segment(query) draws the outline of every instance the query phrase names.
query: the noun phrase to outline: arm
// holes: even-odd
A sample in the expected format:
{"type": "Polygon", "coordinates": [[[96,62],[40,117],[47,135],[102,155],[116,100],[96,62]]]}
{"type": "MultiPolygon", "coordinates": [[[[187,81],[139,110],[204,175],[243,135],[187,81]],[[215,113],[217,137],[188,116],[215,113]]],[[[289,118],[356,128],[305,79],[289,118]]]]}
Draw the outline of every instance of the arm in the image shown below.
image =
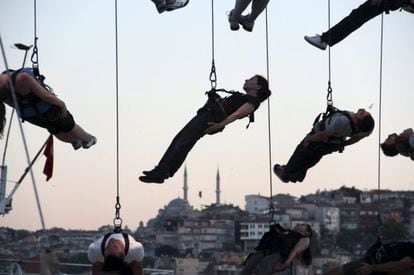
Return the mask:
{"type": "Polygon", "coordinates": [[[331,135],[328,131],[324,130],[325,131],[321,131],[314,134],[310,135],[307,136],[304,141],[304,145],[306,146],[311,142],[317,142],[322,141],[324,142],[328,140],[331,136],[331,135]]]}
{"type": "Polygon", "coordinates": [[[302,252],[308,248],[310,244],[310,240],[307,236],[306,238],[301,238],[299,241],[293,248],[290,252],[288,258],[286,259],[284,263],[286,266],[290,264],[296,255],[302,252]]]}
{"type": "Polygon", "coordinates": [[[143,272],[142,262],[134,261],[133,261],[128,265],[130,266],[133,273],[133,275],[141,275],[145,274],[143,272]]]}
{"type": "Polygon", "coordinates": [[[244,103],[243,105],[239,107],[236,111],[223,120],[222,122],[218,123],[213,122],[209,122],[209,126],[205,131],[206,135],[207,134],[213,133],[229,124],[238,119],[240,119],[249,115],[255,111],[254,105],[250,103],[244,103]]]}
{"type": "Polygon", "coordinates": [[[100,262],[96,262],[92,264],[92,275],[98,275],[102,274],[102,271],[104,264],[100,262]]]}
{"type": "Polygon", "coordinates": [[[345,141],[344,146],[348,146],[353,144],[359,141],[368,135],[364,134],[356,134],[345,141]]]}
{"type": "Polygon", "coordinates": [[[26,73],[22,73],[17,76],[16,82],[17,90],[21,91],[21,93],[26,94],[31,91],[42,100],[56,106],[60,108],[62,112],[62,117],[66,115],[67,111],[65,103],[54,95],[54,94],[49,92],[42,87],[33,77],[26,73]]]}
{"type": "Polygon", "coordinates": [[[393,261],[381,264],[376,264],[372,265],[365,263],[364,263],[356,270],[356,274],[358,275],[362,275],[369,274],[372,272],[399,272],[408,271],[414,267],[414,261],[411,257],[407,256],[398,261],[393,261]]]}

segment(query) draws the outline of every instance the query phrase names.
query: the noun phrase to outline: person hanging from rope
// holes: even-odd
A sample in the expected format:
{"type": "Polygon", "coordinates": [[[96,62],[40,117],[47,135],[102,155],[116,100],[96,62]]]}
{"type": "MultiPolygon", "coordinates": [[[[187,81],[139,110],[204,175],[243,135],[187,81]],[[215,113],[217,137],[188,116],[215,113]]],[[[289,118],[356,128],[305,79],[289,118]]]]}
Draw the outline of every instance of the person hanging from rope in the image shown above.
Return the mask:
{"type": "Polygon", "coordinates": [[[315,121],[312,129],[300,143],[296,148],[293,154],[286,165],[275,164],[273,170],[282,182],[302,182],[306,176],[307,170],[317,164],[323,156],[335,152],[342,152],[345,146],[351,145],[370,135],[374,127],[374,121],[370,113],[364,109],[360,109],[355,113],[335,109],[323,119],[317,122],[319,115],[315,121]]]}
{"type": "Polygon", "coordinates": [[[107,272],[116,271],[121,273],[119,274],[127,274],[140,275],[144,275],[143,270],[142,261],[144,257],[144,249],[142,244],[134,239],[131,235],[122,232],[118,233],[112,232],[106,234],[91,244],[88,249],[88,258],[92,265],[92,275],[98,275],[107,272]]]}
{"type": "Polygon", "coordinates": [[[236,0],[234,9],[230,12],[229,17],[230,29],[234,31],[239,30],[241,24],[242,28],[248,32],[252,32],[254,25],[255,21],[258,17],[266,8],[270,0],[236,0]],[[243,11],[247,8],[250,3],[252,3],[251,12],[246,15],[242,15],[243,11]]]}
{"type": "Polygon", "coordinates": [[[263,235],[257,247],[255,248],[255,252],[250,254],[245,261],[243,269],[240,275],[249,275],[253,274],[258,275],[269,275],[283,270],[291,264],[293,260],[297,255],[301,255],[301,263],[306,266],[310,265],[312,261],[312,256],[310,246],[310,240],[312,236],[312,227],[308,224],[298,224],[290,230],[287,230],[278,224],[274,224],[270,226],[270,230],[263,235]]]}
{"type": "Polygon", "coordinates": [[[271,93],[268,87],[268,81],[263,77],[258,74],[245,81],[243,88],[246,94],[235,92],[230,96],[223,99],[215,93],[209,93],[209,98],[206,104],[202,108],[198,110],[196,116],[189,121],[184,127],[175,137],[158,164],[152,171],[143,171],[144,176],[138,177],[142,182],[151,183],[163,183],[165,179],[173,176],[183,163],[187,155],[198,140],[206,134],[214,134],[223,130],[225,126],[239,119],[249,116],[254,113],[261,103],[269,97],[271,93]]]}
{"type": "Polygon", "coordinates": [[[165,11],[171,11],[185,7],[188,4],[189,0],[151,0],[155,5],[157,10],[160,14],[164,12],[165,11]]]}
{"type": "Polygon", "coordinates": [[[406,275],[412,274],[414,267],[414,243],[410,242],[392,242],[385,244],[381,244],[381,246],[375,245],[368,250],[364,257],[348,263],[329,271],[324,275],[357,275],[380,274],[401,274],[399,275],[408,274],[406,275]]]}
{"type": "Polygon", "coordinates": [[[414,0],[368,0],[354,10],[337,24],[321,35],[309,36],[304,37],[307,42],[316,47],[324,51],[328,45],[332,47],[344,39],[353,32],[359,28],[365,23],[371,19],[385,12],[394,11],[401,8],[409,12],[414,13],[414,0]]]}
{"type": "Polygon", "coordinates": [[[398,134],[394,133],[390,134],[385,141],[381,144],[381,148],[383,152],[386,156],[395,156],[399,154],[403,156],[410,157],[414,161],[414,133],[412,128],[408,128],[398,135],[398,134]]]}
{"type": "Polygon", "coordinates": [[[19,116],[22,120],[46,129],[60,140],[67,143],[71,143],[75,150],[81,148],[88,149],[96,143],[96,138],[83,130],[74,120],[70,112],[68,111],[64,102],[51,92],[36,79],[31,68],[26,68],[15,71],[3,72],[0,76],[0,97],[1,101],[0,108],[0,118],[1,116],[0,128],[2,133],[5,125],[5,108],[4,103],[13,108],[15,108],[10,86],[10,78],[15,91],[19,112],[19,116]]]}

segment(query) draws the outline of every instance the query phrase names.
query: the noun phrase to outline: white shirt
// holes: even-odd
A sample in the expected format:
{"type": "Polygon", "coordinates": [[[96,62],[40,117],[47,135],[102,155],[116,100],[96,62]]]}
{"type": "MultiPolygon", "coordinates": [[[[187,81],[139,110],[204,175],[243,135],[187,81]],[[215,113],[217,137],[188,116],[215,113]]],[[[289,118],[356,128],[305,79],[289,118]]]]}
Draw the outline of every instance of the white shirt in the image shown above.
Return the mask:
{"type": "MultiPolygon", "coordinates": [[[[137,242],[132,236],[128,235],[129,241],[129,249],[127,254],[124,260],[127,263],[131,263],[132,261],[136,261],[141,262],[144,257],[144,249],[141,243],[137,242]]],[[[102,255],[101,246],[104,236],[103,236],[88,246],[88,258],[91,263],[100,262],[104,263],[104,256],[102,255]]],[[[120,233],[114,233],[107,239],[105,247],[110,239],[116,239],[121,241],[125,246],[125,241],[123,235],[120,233]]]]}

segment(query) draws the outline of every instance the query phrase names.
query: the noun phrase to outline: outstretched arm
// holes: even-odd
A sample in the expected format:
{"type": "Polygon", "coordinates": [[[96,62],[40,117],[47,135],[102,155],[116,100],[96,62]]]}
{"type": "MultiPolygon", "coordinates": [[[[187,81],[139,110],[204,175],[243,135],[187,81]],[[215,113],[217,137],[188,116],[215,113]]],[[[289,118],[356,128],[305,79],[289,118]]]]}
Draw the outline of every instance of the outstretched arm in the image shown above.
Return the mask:
{"type": "Polygon", "coordinates": [[[274,268],[278,270],[278,271],[282,270],[288,266],[293,260],[296,255],[302,252],[308,248],[310,244],[310,240],[307,236],[306,238],[301,238],[298,242],[291,250],[289,253],[288,258],[283,262],[279,264],[275,264],[274,268]]]}
{"type": "Polygon", "coordinates": [[[377,264],[371,265],[367,263],[363,263],[357,270],[356,268],[356,274],[359,275],[364,275],[369,274],[372,272],[401,272],[408,271],[414,267],[414,261],[411,257],[407,256],[398,261],[393,261],[381,264],[377,264]]]}
{"type": "Polygon", "coordinates": [[[49,92],[40,85],[33,77],[26,73],[22,73],[17,76],[16,82],[17,90],[21,91],[24,94],[28,94],[26,93],[32,92],[42,100],[51,104],[57,106],[61,109],[62,113],[62,117],[66,116],[67,112],[66,106],[64,102],[58,98],[53,93],[49,92]]]}
{"type": "Polygon", "coordinates": [[[364,134],[356,134],[345,141],[344,146],[348,146],[353,144],[359,141],[368,135],[364,134]]]}
{"type": "Polygon", "coordinates": [[[238,119],[245,117],[249,115],[255,111],[254,105],[250,103],[244,103],[243,105],[239,107],[236,111],[223,120],[222,122],[218,123],[213,122],[209,122],[209,128],[206,129],[205,132],[207,134],[213,133],[221,129],[227,125],[238,119]]]}

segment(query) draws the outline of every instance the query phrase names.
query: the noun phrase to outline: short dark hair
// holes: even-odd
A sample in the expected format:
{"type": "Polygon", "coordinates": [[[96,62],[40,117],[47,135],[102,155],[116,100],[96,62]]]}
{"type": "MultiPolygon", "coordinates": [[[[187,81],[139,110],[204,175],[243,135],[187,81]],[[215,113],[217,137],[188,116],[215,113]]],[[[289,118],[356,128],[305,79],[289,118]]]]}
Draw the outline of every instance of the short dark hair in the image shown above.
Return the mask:
{"type": "Polygon", "coordinates": [[[120,271],[124,266],[124,255],[122,254],[118,254],[120,255],[109,255],[105,257],[104,261],[104,265],[103,270],[106,271],[120,271]]]}
{"type": "Polygon", "coordinates": [[[260,75],[255,75],[255,76],[257,79],[258,85],[259,85],[262,87],[258,90],[257,97],[261,103],[262,102],[268,98],[271,94],[271,92],[269,89],[269,87],[267,79],[260,75]]]}
{"type": "Polygon", "coordinates": [[[357,128],[362,132],[371,132],[374,128],[375,123],[373,118],[372,117],[370,113],[369,115],[365,116],[360,120],[359,119],[356,123],[357,128]]]}
{"type": "Polygon", "coordinates": [[[386,156],[394,156],[398,154],[398,152],[396,148],[395,144],[383,143],[380,145],[383,152],[386,156]]]}

